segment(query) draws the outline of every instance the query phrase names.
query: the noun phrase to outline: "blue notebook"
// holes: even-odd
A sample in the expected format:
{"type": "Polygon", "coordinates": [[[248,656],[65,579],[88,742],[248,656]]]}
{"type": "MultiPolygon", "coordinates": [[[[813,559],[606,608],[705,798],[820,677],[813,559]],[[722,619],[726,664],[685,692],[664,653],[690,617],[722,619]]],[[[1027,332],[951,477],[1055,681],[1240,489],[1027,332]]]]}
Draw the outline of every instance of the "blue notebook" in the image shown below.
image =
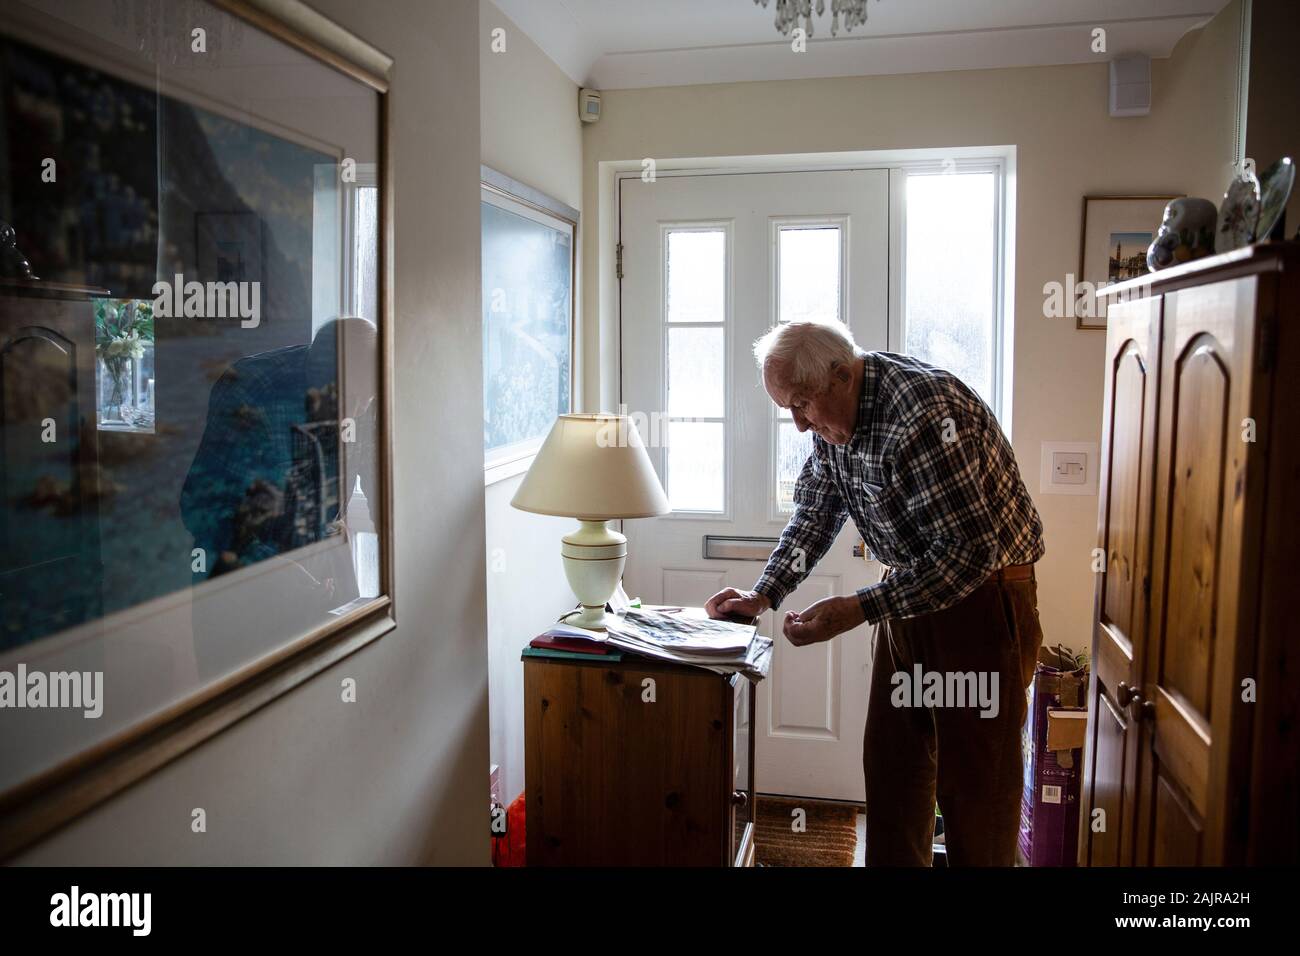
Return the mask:
{"type": "Polygon", "coordinates": [[[522,658],[531,658],[577,660],[600,663],[611,662],[621,662],[623,655],[621,651],[611,649],[605,654],[601,655],[537,648],[527,646],[523,649],[522,658]]]}

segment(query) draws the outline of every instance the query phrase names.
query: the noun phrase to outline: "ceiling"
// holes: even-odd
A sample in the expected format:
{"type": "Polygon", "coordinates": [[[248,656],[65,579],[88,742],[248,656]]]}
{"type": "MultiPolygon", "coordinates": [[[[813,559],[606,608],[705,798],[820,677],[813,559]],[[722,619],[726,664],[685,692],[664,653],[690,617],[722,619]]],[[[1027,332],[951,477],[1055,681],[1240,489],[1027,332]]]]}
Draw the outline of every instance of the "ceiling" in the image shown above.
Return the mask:
{"type": "Polygon", "coordinates": [[[1167,57],[1183,34],[1206,23],[1229,0],[869,0],[867,25],[830,38],[830,0],[822,17],[817,18],[807,52],[797,54],[774,27],[775,0],[765,9],[751,0],[495,0],[496,4],[578,85],[606,89],[854,75],[872,75],[1093,62],[1120,54],[1142,52],[1154,58],[1167,57]],[[1093,28],[1106,29],[1106,54],[1091,51],[1093,28]]]}

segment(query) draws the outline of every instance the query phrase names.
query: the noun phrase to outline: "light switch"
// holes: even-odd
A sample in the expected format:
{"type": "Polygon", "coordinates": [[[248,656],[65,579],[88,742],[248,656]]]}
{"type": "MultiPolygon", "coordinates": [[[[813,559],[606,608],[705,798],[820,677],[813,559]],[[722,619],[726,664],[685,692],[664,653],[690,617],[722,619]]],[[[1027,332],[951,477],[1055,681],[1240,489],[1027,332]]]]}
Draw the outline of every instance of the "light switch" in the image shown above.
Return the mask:
{"type": "Polygon", "coordinates": [[[1052,483],[1057,484],[1081,485],[1086,483],[1087,475],[1087,455],[1083,452],[1054,452],[1052,458],[1052,483]]]}
{"type": "Polygon", "coordinates": [[[1097,493],[1099,468],[1100,464],[1099,447],[1097,443],[1054,441],[1042,443],[1041,450],[1039,493],[1061,495],[1093,495],[1097,493]]]}

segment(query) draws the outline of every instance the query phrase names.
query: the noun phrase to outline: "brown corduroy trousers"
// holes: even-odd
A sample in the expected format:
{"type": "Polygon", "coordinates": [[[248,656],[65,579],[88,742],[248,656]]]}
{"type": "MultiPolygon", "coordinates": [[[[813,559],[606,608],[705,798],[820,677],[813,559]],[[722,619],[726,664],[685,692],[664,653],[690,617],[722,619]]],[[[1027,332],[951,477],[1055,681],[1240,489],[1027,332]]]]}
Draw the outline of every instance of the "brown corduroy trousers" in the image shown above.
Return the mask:
{"type": "Polygon", "coordinates": [[[1023,775],[1021,730],[1027,711],[1026,695],[1042,639],[1036,601],[1036,580],[988,581],[951,608],[912,618],[887,621],[877,628],[864,744],[866,865],[931,866],[936,797],[942,816],[949,864],[1011,866],[1015,861],[1023,775]],[[978,685],[984,689],[983,704],[971,690],[978,685]]]}

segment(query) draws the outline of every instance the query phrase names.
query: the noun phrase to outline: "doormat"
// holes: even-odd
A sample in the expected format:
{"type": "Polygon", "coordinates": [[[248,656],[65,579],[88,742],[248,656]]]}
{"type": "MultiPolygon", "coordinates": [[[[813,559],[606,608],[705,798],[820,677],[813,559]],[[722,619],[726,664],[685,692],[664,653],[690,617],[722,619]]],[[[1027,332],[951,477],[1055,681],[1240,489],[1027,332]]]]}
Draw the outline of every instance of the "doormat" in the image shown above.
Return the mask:
{"type": "Polygon", "coordinates": [[[755,862],[760,865],[778,867],[852,867],[857,841],[857,817],[861,810],[855,805],[794,798],[761,796],[757,798],[755,827],[756,849],[755,862]]]}

